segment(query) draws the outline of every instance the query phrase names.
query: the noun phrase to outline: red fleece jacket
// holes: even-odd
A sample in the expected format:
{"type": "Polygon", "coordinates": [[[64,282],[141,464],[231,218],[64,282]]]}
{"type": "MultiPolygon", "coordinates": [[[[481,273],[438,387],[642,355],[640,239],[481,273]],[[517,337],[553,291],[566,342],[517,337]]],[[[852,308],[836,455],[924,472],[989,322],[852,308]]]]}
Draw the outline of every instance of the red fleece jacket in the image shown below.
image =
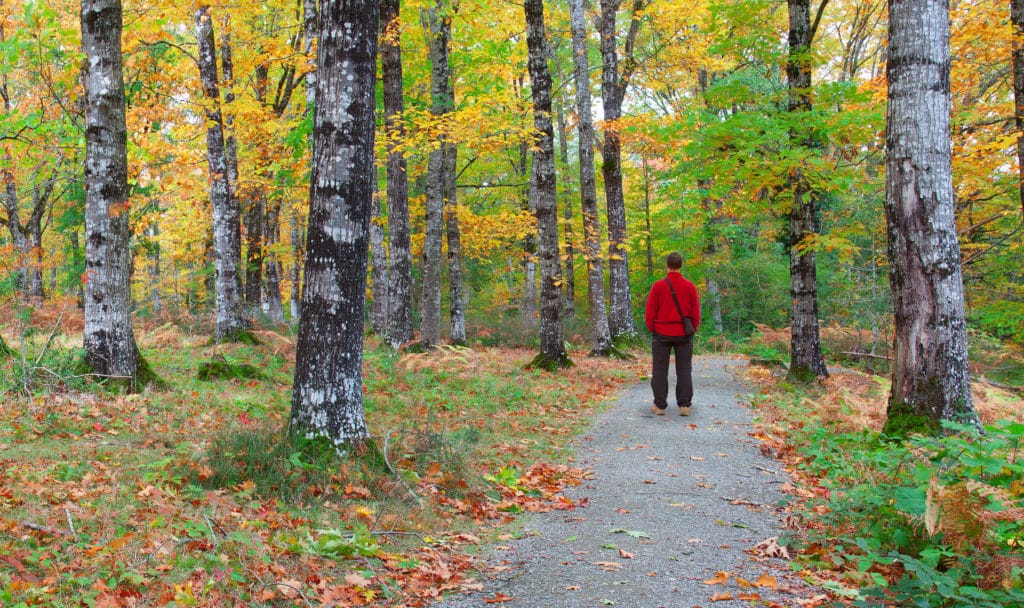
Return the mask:
{"type": "MultiPolygon", "coordinates": [[[[665,280],[658,280],[652,286],[647,299],[645,314],[646,325],[649,332],[667,336],[683,336],[684,332],[682,321],[674,303],[672,299],[672,295],[665,280]]],[[[682,313],[691,319],[696,330],[700,324],[700,303],[695,285],[684,277],[678,272],[668,272],[666,278],[671,281],[682,313]]]]}

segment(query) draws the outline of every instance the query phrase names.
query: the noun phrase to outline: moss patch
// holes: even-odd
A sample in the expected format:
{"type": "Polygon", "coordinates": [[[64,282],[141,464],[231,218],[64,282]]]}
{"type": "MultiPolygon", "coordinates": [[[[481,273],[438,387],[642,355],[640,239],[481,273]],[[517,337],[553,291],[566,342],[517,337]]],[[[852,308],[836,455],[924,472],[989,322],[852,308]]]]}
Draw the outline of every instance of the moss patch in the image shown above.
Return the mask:
{"type": "Polygon", "coordinates": [[[226,380],[237,379],[264,379],[264,375],[255,367],[249,364],[230,362],[221,356],[216,356],[213,360],[200,364],[197,374],[198,379],[204,381],[226,380]]]}
{"type": "Polygon", "coordinates": [[[941,429],[940,422],[929,416],[923,415],[916,409],[905,403],[890,403],[885,424],[882,432],[889,437],[902,439],[914,434],[933,435],[938,435],[941,429]]]}
{"type": "Polygon", "coordinates": [[[526,365],[523,369],[539,369],[552,372],[561,369],[571,368],[575,365],[567,355],[560,357],[553,357],[542,353],[539,354],[526,365]]]}

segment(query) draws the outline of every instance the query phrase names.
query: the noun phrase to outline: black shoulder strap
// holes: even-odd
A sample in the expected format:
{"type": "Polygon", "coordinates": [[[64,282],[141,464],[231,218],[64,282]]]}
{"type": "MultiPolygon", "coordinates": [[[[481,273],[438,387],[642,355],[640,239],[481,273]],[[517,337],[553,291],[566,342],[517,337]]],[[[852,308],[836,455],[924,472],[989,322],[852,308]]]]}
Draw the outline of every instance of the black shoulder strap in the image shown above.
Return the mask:
{"type": "Polygon", "coordinates": [[[684,315],[683,314],[670,280],[666,276],[665,280],[668,286],[674,303],[678,313],[680,317],[680,322],[683,322],[684,315]]]}

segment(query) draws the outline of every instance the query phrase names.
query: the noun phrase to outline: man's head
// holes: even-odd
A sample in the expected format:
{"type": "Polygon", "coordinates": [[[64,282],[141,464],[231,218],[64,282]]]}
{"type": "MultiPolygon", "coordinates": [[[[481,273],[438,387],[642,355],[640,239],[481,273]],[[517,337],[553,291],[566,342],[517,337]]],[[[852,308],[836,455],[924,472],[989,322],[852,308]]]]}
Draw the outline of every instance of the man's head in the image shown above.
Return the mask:
{"type": "Polygon", "coordinates": [[[682,265],[682,259],[681,255],[677,252],[671,252],[666,259],[666,265],[667,269],[677,271],[681,269],[682,265]]]}

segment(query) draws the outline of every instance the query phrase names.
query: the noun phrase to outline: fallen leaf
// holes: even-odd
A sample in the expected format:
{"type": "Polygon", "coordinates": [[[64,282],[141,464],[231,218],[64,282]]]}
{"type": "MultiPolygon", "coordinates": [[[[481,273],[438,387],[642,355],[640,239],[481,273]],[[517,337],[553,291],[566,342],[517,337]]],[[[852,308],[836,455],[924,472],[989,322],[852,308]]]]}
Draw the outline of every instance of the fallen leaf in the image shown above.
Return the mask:
{"type": "Polygon", "coordinates": [[[786,547],[779,544],[778,537],[771,537],[759,543],[754,547],[754,551],[761,555],[768,557],[774,557],[786,559],[790,559],[790,555],[786,547]]]}
{"type": "Polygon", "coordinates": [[[711,597],[710,601],[714,602],[721,601],[728,601],[733,599],[732,594],[728,592],[723,592],[725,593],[716,594],[711,597]]]}
{"type": "Polygon", "coordinates": [[[592,564],[600,568],[605,571],[616,571],[621,570],[622,566],[619,562],[605,561],[600,561],[598,562],[592,562],[592,564]]]}
{"type": "Polygon", "coordinates": [[[643,483],[646,484],[651,485],[655,485],[656,483],[655,481],[651,480],[643,480],[643,483]]]}
{"type": "Polygon", "coordinates": [[[745,588],[749,588],[753,586],[751,582],[746,580],[741,577],[737,577],[736,582],[740,587],[745,588]]]}
{"type": "Polygon", "coordinates": [[[705,457],[697,456],[691,456],[690,459],[694,461],[703,461],[707,459],[705,457]]]}
{"type": "Polygon", "coordinates": [[[582,588],[581,587],[577,585],[571,585],[564,588],[568,591],[578,591],[582,588]]]}
{"type": "Polygon", "coordinates": [[[636,555],[620,548],[619,548],[618,552],[620,556],[621,557],[627,559],[635,559],[636,555]]]}
{"type": "Polygon", "coordinates": [[[487,604],[496,604],[510,601],[514,597],[503,594],[502,592],[497,592],[494,597],[488,598],[484,598],[484,602],[487,604]]]}
{"type": "Polygon", "coordinates": [[[775,577],[771,576],[766,573],[760,576],[753,584],[758,587],[774,588],[778,588],[778,583],[775,577]]]}
{"type": "Polygon", "coordinates": [[[728,572],[722,571],[718,571],[713,578],[702,581],[707,585],[713,585],[724,584],[728,581],[730,576],[728,572]]]}
{"type": "Polygon", "coordinates": [[[371,581],[368,579],[357,573],[349,573],[344,578],[345,583],[351,586],[364,588],[371,585],[371,581]]]}
{"type": "Polygon", "coordinates": [[[643,531],[629,530],[624,529],[620,528],[616,528],[611,531],[613,533],[623,533],[633,538],[651,539],[651,537],[649,534],[643,531]]]}
{"type": "Polygon", "coordinates": [[[752,601],[757,601],[762,599],[759,593],[753,592],[746,593],[742,593],[738,594],[736,598],[737,600],[752,601]]]}

